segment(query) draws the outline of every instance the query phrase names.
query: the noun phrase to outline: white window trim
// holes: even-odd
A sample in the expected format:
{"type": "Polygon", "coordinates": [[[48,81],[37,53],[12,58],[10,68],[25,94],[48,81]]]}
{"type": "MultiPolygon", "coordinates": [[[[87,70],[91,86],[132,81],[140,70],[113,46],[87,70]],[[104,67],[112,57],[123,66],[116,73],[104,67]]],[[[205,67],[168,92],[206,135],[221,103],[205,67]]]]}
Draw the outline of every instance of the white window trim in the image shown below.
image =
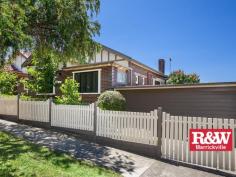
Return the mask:
{"type": "Polygon", "coordinates": [[[135,83],[137,86],[139,83],[139,76],[137,75],[135,75],[135,80],[136,78],[135,83]]]}
{"type": "Polygon", "coordinates": [[[103,69],[93,69],[95,70],[90,70],[76,71],[72,72],[73,74],[73,80],[74,78],[76,73],[80,73],[89,72],[98,71],[98,92],[86,93],[79,93],[82,95],[97,94],[101,94],[101,70],[103,69]]]}
{"type": "Polygon", "coordinates": [[[140,83],[141,85],[145,85],[145,79],[148,77],[144,75],[136,72],[134,72],[135,78],[135,84],[138,85],[139,85],[139,78],[140,76],[142,79],[142,83],[140,83]]]}
{"type": "Polygon", "coordinates": [[[147,76],[136,72],[135,73],[134,72],[135,76],[139,76],[145,78],[147,78],[147,76]]]}
{"type": "Polygon", "coordinates": [[[142,77],[142,85],[145,85],[145,79],[146,78],[142,77]]]}
{"type": "Polygon", "coordinates": [[[164,80],[163,80],[159,78],[153,78],[153,85],[155,85],[155,81],[156,81],[160,82],[160,85],[164,84],[164,80]]]}

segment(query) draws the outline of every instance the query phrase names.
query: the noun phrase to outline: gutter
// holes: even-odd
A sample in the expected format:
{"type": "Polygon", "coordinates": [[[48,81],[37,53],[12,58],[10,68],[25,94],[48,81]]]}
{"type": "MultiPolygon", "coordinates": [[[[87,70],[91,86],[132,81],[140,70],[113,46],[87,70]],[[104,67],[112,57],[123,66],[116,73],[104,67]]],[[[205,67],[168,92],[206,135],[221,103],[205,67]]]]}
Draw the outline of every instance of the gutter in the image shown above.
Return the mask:
{"type": "Polygon", "coordinates": [[[175,89],[192,88],[215,88],[232,87],[236,87],[236,82],[224,82],[220,83],[210,83],[194,84],[190,84],[174,85],[168,85],[152,86],[145,86],[125,87],[115,88],[115,90],[147,90],[152,90],[156,89],[160,90],[165,89],[175,89]]]}

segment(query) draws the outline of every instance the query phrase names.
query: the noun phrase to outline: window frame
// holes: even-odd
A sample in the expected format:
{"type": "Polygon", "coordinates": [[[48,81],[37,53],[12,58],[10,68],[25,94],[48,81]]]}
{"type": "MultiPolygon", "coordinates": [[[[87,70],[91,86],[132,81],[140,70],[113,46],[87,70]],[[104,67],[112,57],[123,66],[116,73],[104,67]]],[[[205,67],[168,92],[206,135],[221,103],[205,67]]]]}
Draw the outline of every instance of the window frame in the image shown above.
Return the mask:
{"type": "Polygon", "coordinates": [[[84,93],[80,92],[81,95],[85,94],[84,95],[88,94],[86,95],[93,94],[101,94],[101,70],[103,69],[95,69],[91,70],[87,70],[77,71],[72,72],[74,81],[75,79],[75,74],[77,73],[81,73],[92,72],[97,71],[98,73],[98,92],[84,93]]]}
{"type": "Polygon", "coordinates": [[[135,84],[138,85],[145,85],[145,79],[147,79],[147,76],[144,75],[136,72],[134,73],[135,77],[135,84]],[[143,81],[140,81],[141,80],[143,81]]]}
{"type": "Polygon", "coordinates": [[[159,86],[157,85],[155,85],[155,81],[158,81],[160,84],[159,85],[163,85],[164,84],[164,80],[163,80],[159,78],[153,78],[153,85],[155,86],[159,86]]]}
{"type": "Polygon", "coordinates": [[[116,82],[119,84],[127,84],[128,82],[128,77],[127,72],[120,69],[117,69],[117,75],[116,82]],[[118,81],[118,74],[120,73],[124,74],[125,78],[125,79],[124,83],[122,80],[122,82],[118,81]]]}

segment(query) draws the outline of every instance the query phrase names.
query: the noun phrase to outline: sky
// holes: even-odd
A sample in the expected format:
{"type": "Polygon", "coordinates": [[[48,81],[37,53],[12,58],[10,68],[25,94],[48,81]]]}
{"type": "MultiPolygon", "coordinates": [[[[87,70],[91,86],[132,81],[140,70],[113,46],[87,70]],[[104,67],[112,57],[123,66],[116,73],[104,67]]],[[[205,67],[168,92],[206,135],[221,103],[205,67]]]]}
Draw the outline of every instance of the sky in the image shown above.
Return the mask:
{"type": "Polygon", "coordinates": [[[101,10],[98,19],[101,25],[101,34],[95,38],[98,42],[128,55],[153,68],[157,68],[158,59],[162,58],[166,59],[166,74],[170,73],[170,67],[169,58],[172,58],[171,70],[183,69],[186,73],[196,73],[200,76],[201,82],[229,82],[236,81],[236,0],[101,0],[101,10]]]}

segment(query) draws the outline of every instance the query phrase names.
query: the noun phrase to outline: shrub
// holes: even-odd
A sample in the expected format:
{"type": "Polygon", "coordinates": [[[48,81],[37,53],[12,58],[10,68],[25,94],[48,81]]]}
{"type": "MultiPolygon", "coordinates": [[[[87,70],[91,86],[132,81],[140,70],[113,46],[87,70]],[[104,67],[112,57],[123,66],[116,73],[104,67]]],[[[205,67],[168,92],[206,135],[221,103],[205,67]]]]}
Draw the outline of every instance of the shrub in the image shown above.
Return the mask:
{"type": "Polygon", "coordinates": [[[0,92],[1,94],[5,94],[9,95],[13,94],[15,87],[16,89],[17,83],[17,76],[14,74],[9,72],[1,71],[0,72],[0,92]]]}
{"type": "Polygon", "coordinates": [[[44,101],[48,100],[48,98],[41,96],[31,96],[23,94],[20,96],[20,99],[23,101],[44,101]]]}
{"type": "Polygon", "coordinates": [[[73,79],[69,77],[65,81],[61,86],[60,89],[62,93],[62,96],[57,96],[55,100],[55,103],[58,104],[63,104],[76,105],[81,104],[81,99],[82,101],[80,94],[78,90],[79,90],[79,83],[78,83],[73,79]]]}
{"type": "Polygon", "coordinates": [[[122,94],[120,92],[116,91],[106,91],[100,95],[98,99],[98,107],[104,110],[109,110],[120,111],[125,110],[126,101],[122,94]]]}

